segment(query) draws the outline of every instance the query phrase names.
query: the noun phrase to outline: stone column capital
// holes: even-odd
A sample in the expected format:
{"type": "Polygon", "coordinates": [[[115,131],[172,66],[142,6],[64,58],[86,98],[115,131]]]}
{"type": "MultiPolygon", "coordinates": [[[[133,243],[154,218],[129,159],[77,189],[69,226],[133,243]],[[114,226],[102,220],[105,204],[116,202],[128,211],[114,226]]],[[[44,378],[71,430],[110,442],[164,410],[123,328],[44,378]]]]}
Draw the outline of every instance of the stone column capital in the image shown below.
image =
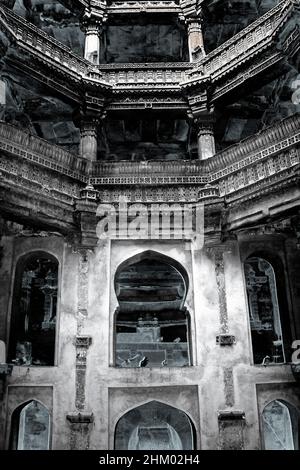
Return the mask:
{"type": "Polygon", "coordinates": [[[193,118],[193,119],[198,135],[213,132],[214,128],[215,121],[215,117],[214,114],[211,113],[207,114],[199,115],[193,118]]]}
{"type": "Polygon", "coordinates": [[[83,137],[88,136],[97,137],[98,133],[98,128],[100,124],[101,120],[101,118],[95,117],[83,117],[80,121],[80,128],[81,136],[83,137]]]}

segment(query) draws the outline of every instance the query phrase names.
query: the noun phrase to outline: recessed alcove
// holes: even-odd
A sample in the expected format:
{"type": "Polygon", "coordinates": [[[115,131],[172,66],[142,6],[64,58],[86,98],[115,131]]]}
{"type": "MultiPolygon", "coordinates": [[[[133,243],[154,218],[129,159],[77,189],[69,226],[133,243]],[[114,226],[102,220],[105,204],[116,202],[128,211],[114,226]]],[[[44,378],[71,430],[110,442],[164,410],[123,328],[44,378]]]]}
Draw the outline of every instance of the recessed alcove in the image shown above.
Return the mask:
{"type": "Polygon", "coordinates": [[[184,305],[188,285],[187,275],[184,269],[171,259],[152,252],[146,252],[123,263],[119,268],[115,276],[115,288],[119,306],[115,314],[115,367],[182,367],[191,365],[189,337],[189,315],[184,305]]]}

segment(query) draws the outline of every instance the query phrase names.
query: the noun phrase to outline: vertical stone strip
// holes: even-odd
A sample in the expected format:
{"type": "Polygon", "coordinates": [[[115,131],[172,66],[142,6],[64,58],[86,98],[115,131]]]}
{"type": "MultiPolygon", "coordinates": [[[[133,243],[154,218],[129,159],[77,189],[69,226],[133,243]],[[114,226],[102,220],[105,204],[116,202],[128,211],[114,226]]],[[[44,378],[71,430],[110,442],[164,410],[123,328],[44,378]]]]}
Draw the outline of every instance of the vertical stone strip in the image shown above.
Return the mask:
{"type": "Polygon", "coordinates": [[[79,265],[78,288],[77,324],[77,336],[75,345],[76,347],[76,394],[75,405],[78,410],[83,410],[85,401],[85,384],[86,378],[87,356],[87,352],[91,342],[91,338],[86,336],[81,335],[85,320],[88,314],[88,279],[89,267],[88,250],[84,249],[79,251],[79,265]]]}
{"type": "Polygon", "coordinates": [[[89,336],[77,336],[76,341],[76,394],[75,403],[76,409],[80,410],[80,411],[84,410],[85,404],[85,392],[86,374],[87,352],[92,340],[89,336]]]}
{"type": "Polygon", "coordinates": [[[220,333],[225,335],[229,333],[228,322],[227,302],[226,295],[225,276],[224,267],[224,263],[223,252],[222,248],[214,248],[215,260],[215,268],[217,285],[219,302],[220,327],[220,333]]]}
{"type": "Polygon", "coordinates": [[[224,376],[224,384],[225,398],[225,402],[226,406],[231,407],[233,407],[235,398],[234,395],[234,386],[233,373],[233,369],[230,367],[226,368],[225,368],[223,372],[224,376]]]}
{"type": "Polygon", "coordinates": [[[81,250],[79,253],[79,267],[78,290],[78,295],[77,318],[77,334],[80,336],[84,322],[88,314],[88,273],[89,269],[88,262],[89,264],[88,257],[88,250],[81,250]]]}
{"type": "Polygon", "coordinates": [[[88,251],[84,249],[79,251],[78,278],[78,283],[77,324],[77,333],[75,341],[76,355],[75,395],[75,405],[76,411],[68,414],[66,419],[69,421],[71,430],[70,437],[70,446],[71,450],[85,450],[89,449],[91,425],[93,422],[93,414],[85,411],[86,367],[87,369],[87,354],[93,338],[81,334],[83,329],[85,320],[88,314],[88,251]]]}

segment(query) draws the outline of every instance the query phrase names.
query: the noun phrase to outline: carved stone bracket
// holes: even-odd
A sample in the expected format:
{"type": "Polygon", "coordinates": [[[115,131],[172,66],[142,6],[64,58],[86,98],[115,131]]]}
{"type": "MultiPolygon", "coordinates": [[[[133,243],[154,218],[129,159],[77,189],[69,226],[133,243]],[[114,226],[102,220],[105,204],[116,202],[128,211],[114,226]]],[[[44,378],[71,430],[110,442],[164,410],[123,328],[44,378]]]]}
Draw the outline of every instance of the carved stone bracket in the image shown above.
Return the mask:
{"type": "Polygon", "coordinates": [[[235,344],[236,344],[236,339],[234,335],[225,334],[221,334],[216,336],[216,343],[221,346],[231,346],[235,344]]]}
{"type": "Polygon", "coordinates": [[[93,413],[83,412],[72,412],[67,414],[67,420],[72,424],[81,424],[85,423],[90,424],[94,422],[94,417],[93,413]]]}

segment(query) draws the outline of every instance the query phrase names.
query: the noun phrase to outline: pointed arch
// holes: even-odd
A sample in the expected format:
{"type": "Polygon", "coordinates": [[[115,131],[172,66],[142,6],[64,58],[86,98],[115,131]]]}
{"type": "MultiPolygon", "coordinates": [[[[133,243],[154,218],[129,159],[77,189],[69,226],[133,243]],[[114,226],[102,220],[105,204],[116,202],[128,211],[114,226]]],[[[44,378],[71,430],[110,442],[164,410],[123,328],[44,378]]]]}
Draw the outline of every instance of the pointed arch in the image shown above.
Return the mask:
{"type": "Polygon", "coordinates": [[[177,271],[182,278],[184,285],[185,289],[185,293],[183,297],[183,302],[185,301],[186,297],[189,287],[189,277],[187,272],[185,268],[176,260],[166,255],[156,251],[152,250],[147,250],[131,257],[121,263],[118,267],[116,271],[115,278],[115,289],[117,293],[116,282],[120,273],[126,268],[145,260],[149,260],[157,261],[170,266],[177,271]]]}
{"type": "Polygon", "coordinates": [[[299,450],[299,425],[300,415],[297,408],[284,400],[276,399],[267,404],[264,409],[262,415],[262,428],[264,447],[267,450],[299,450]]]}
{"type": "Polygon", "coordinates": [[[9,354],[9,360],[17,365],[29,365],[49,366],[54,365],[55,353],[56,325],[58,285],[58,270],[59,264],[57,258],[48,252],[38,250],[28,253],[19,258],[16,266],[13,293],[12,311],[10,329],[9,354]]]}
{"type": "Polygon", "coordinates": [[[115,429],[115,450],[193,450],[195,447],[195,428],[191,420],[186,413],[172,406],[166,404],[159,401],[153,400],[138,406],[124,414],[119,420],[115,429]]]}
{"type": "Polygon", "coordinates": [[[290,337],[289,319],[287,314],[287,304],[285,294],[285,287],[282,280],[282,275],[283,269],[282,264],[276,257],[264,252],[257,252],[248,257],[244,262],[244,267],[247,295],[252,344],[253,358],[255,364],[275,363],[283,363],[289,361],[290,337]]]}
{"type": "Polygon", "coordinates": [[[50,414],[47,408],[39,401],[35,399],[32,399],[18,406],[12,414],[11,422],[10,445],[10,449],[15,450],[49,450],[50,446],[50,414]]]}

